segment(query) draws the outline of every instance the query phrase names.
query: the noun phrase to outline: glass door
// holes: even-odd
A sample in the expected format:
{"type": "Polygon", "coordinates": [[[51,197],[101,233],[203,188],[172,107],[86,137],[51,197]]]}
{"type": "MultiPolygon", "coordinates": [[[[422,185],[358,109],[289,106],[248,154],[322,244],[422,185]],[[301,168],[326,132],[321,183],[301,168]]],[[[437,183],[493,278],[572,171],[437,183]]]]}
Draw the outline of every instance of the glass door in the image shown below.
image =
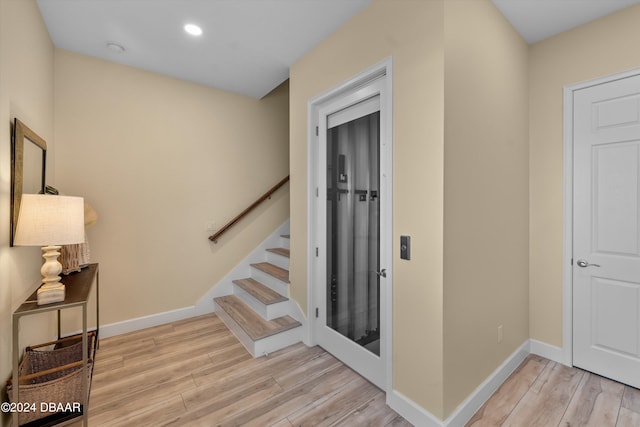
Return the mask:
{"type": "Polygon", "coordinates": [[[341,123],[329,117],[329,127],[327,131],[327,159],[326,252],[326,280],[326,325],[350,340],[376,355],[380,356],[380,274],[379,211],[379,123],[380,113],[377,111],[347,122],[341,123]],[[334,121],[340,123],[331,127],[334,121]]]}
{"type": "Polygon", "coordinates": [[[381,191],[381,137],[380,82],[373,82],[366,89],[366,95],[362,97],[363,89],[353,97],[336,101],[320,112],[317,160],[318,182],[318,196],[316,200],[318,244],[317,254],[318,262],[314,285],[317,304],[314,329],[318,344],[382,389],[386,389],[386,368],[384,306],[381,301],[381,287],[386,282],[385,262],[381,255],[381,226],[385,210],[380,208],[385,196],[381,191]]]}

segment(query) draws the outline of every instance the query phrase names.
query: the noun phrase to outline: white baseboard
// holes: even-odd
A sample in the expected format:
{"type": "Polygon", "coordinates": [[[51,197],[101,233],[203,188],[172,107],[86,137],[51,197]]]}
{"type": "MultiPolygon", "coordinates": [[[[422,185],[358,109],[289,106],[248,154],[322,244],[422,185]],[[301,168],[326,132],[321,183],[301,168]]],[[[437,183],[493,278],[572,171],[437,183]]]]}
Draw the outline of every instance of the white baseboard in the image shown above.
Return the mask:
{"type": "Polygon", "coordinates": [[[417,427],[443,427],[443,422],[428,411],[401,393],[396,390],[387,393],[386,403],[394,410],[413,425],[417,427]]]}
{"type": "MultiPolygon", "coordinates": [[[[387,393],[387,404],[412,424],[418,427],[456,427],[463,426],[491,396],[529,354],[535,354],[559,363],[563,363],[563,349],[534,339],[530,339],[525,342],[510,356],[470,395],[458,407],[444,422],[400,392],[393,390],[387,393]]],[[[100,331],[101,338],[105,338],[214,312],[213,298],[217,296],[226,295],[232,292],[224,293],[227,282],[231,290],[231,280],[240,277],[248,261],[252,262],[253,252],[237,267],[193,306],[101,326],[100,331]]],[[[309,341],[306,325],[307,320],[297,302],[291,300],[292,317],[303,323],[303,342],[307,345],[312,345],[309,341]]],[[[257,250],[264,252],[264,248],[271,246],[272,242],[269,237],[257,250]]],[[[282,234],[282,229],[278,229],[277,235],[282,234]]],[[[288,222],[282,225],[288,227],[288,222]]]]}
{"type": "Polygon", "coordinates": [[[280,241],[280,235],[289,231],[289,221],[288,219],[233,269],[192,306],[122,321],[100,326],[100,338],[106,338],[139,330],[210,313],[215,311],[213,298],[233,293],[232,279],[250,276],[250,263],[264,261],[264,253],[267,248],[277,246],[280,241]]]}
{"type": "Polygon", "coordinates": [[[289,302],[289,315],[302,324],[302,342],[309,347],[313,346],[309,341],[308,331],[308,327],[307,318],[303,312],[300,306],[296,300],[291,299],[287,302],[289,302]]]}
{"type": "Polygon", "coordinates": [[[498,389],[511,374],[522,362],[529,355],[529,340],[527,340],[515,351],[480,385],[474,391],[471,395],[467,397],[446,420],[442,425],[454,427],[465,425],[478,410],[498,389]]]}
{"type": "Polygon", "coordinates": [[[529,342],[530,345],[529,350],[530,353],[535,354],[553,361],[562,364],[564,364],[563,352],[562,348],[539,341],[538,340],[530,339],[529,342]]]}
{"type": "Polygon", "coordinates": [[[530,343],[528,339],[508,358],[470,395],[458,407],[445,421],[439,419],[404,395],[394,389],[387,397],[387,404],[412,424],[421,427],[459,427],[464,425],[493,394],[529,354],[530,343]]]}
{"type": "Polygon", "coordinates": [[[212,300],[210,306],[194,306],[136,318],[100,326],[100,338],[106,338],[131,332],[156,326],[206,314],[214,312],[214,306],[212,300]]]}

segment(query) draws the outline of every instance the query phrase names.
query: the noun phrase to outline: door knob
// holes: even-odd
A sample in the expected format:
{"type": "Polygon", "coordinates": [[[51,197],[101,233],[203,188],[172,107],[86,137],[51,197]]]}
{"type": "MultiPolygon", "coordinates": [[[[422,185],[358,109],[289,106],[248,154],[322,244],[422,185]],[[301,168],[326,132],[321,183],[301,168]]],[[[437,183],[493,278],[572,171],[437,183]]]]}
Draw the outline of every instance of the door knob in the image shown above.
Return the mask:
{"type": "Polygon", "coordinates": [[[382,269],[381,271],[375,273],[380,277],[386,278],[386,269],[382,269]]]}
{"type": "Polygon", "coordinates": [[[582,268],[585,268],[590,266],[595,267],[600,267],[600,265],[596,264],[592,264],[582,259],[577,261],[577,265],[582,268]]]}

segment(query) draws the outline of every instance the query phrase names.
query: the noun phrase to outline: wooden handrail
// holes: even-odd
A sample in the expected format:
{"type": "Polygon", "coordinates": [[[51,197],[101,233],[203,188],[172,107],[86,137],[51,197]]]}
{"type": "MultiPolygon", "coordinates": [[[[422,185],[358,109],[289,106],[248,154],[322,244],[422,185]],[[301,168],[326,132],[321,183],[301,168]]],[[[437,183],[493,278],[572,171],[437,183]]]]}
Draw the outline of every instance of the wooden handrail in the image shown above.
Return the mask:
{"type": "Polygon", "coordinates": [[[290,180],[290,176],[288,175],[270,189],[263,195],[247,208],[237,216],[219,230],[213,235],[209,236],[209,240],[210,240],[216,243],[220,236],[222,236],[224,233],[238,222],[264,201],[271,197],[272,194],[290,180]]]}

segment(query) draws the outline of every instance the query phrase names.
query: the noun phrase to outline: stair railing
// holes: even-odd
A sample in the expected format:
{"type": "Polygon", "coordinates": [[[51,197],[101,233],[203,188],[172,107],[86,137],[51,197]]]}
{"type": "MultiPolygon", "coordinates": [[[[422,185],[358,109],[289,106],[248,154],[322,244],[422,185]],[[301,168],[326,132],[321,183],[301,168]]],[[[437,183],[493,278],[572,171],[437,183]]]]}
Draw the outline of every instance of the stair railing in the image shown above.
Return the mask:
{"type": "Polygon", "coordinates": [[[288,174],[287,176],[280,181],[274,186],[270,189],[254,202],[247,208],[234,218],[228,223],[215,233],[208,238],[215,243],[217,243],[217,240],[227,231],[252,211],[259,205],[266,200],[271,198],[271,196],[291,178],[288,174]]]}

